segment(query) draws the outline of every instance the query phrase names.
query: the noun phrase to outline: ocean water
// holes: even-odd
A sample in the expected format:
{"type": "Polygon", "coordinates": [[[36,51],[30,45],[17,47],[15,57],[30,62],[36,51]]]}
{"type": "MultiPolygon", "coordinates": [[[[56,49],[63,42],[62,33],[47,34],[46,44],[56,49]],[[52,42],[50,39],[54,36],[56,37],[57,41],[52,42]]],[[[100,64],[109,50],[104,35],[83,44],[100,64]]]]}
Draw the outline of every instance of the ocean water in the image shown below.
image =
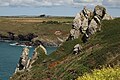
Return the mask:
{"type": "MultiPolygon", "coordinates": [[[[23,47],[19,46],[11,46],[10,43],[4,42],[0,42],[0,80],[8,80],[10,76],[14,73],[16,66],[19,60],[19,58],[22,52],[23,47]]],[[[54,47],[48,47],[46,48],[48,53],[49,54],[56,50],[56,48],[54,47]]],[[[33,46],[32,48],[28,48],[30,49],[30,56],[31,56],[34,50],[33,46]]]]}

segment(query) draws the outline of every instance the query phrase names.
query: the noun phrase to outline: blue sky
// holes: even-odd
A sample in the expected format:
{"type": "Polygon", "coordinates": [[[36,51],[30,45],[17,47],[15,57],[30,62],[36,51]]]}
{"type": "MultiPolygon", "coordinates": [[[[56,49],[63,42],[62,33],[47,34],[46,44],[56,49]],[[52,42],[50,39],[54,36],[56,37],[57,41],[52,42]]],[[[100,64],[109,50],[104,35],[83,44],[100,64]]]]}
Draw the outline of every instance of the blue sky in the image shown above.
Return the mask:
{"type": "Polygon", "coordinates": [[[19,15],[36,15],[45,14],[55,16],[75,16],[76,13],[81,11],[83,7],[83,6],[87,6],[88,8],[93,9],[94,6],[97,5],[102,5],[106,7],[109,14],[112,14],[110,15],[117,17],[115,16],[119,16],[120,18],[120,0],[0,0],[0,16],[11,16],[16,15],[14,16],[19,15]]]}

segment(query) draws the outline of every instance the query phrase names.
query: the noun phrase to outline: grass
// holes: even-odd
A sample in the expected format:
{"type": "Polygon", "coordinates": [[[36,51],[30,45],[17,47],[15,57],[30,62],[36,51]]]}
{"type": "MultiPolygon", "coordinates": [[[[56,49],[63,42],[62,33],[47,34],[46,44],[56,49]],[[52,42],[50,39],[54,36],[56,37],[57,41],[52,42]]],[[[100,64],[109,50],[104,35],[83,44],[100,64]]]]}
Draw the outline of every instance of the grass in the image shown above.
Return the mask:
{"type": "Polygon", "coordinates": [[[72,17],[64,18],[66,17],[56,17],[40,18],[8,18],[2,17],[4,18],[0,18],[0,34],[4,35],[8,35],[7,32],[12,32],[16,34],[16,35],[21,34],[25,35],[29,33],[33,33],[37,35],[38,35],[39,39],[45,41],[45,42],[48,41],[46,42],[52,41],[50,42],[55,42],[59,41],[57,39],[57,37],[67,37],[68,34],[71,28],[72,17]],[[55,35],[56,30],[57,31],[59,31],[62,33],[59,35],[55,35]],[[53,23],[51,22],[59,22],[59,24],[53,23]],[[43,23],[44,22],[46,23],[43,23]]]}
{"type": "MultiPolygon", "coordinates": [[[[24,74],[20,74],[25,76],[17,79],[15,78],[12,79],[15,80],[21,80],[19,79],[25,80],[24,78],[26,77],[31,80],[44,80],[50,78],[48,79],[55,80],[67,80],[74,79],[78,78],[79,75],[80,77],[86,73],[87,74],[88,74],[92,73],[94,69],[101,69],[102,65],[103,66],[107,67],[109,65],[112,67],[120,64],[120,22],[120,18],[116,18],[118,19],[110,20],[111,21],[104,20],[102,23],[102,30],[101,32],[97,32],[96,34],[91,36],[91,37],[87,43],[83,44],[81,40],[81,36],[77,39],[71,41],[67,41],[62,44],[56,51],[49,55],[45,57],[43,57],[41,56],[42,60],[40,59],[36,60],[37,64],[33,65],[33,67],[30,72],[25,72],[24,74]],[[77,55],[72,54],[73,46],[78,43],[81,44],[83,47],[83,49],[81,53],[77,55]]],[[[37,51],[40,53],[41,54],[41,51],[37,51]]],[[[115,68],[114,70],[116,70],[115,68]]]]}

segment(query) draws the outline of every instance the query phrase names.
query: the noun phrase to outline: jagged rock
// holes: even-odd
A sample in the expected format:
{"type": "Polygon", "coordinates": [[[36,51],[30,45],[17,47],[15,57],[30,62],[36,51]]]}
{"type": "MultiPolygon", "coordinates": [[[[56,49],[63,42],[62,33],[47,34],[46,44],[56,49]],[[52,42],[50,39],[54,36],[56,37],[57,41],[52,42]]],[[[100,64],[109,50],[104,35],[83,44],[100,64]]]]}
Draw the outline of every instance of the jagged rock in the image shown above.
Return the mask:
{"type": "Polygon", "coordinates": [[[84,33],[82,34],[86,33],[87,27],[88,29],[88,20],[89,22],[88,18],[85,18],[82,23],[82,25],[80,29],[81,33],[84,33]]]}
{"type": "Polygon", "coordinates": [[[36,47],[33,53],[32,58],[30,58],[28,57],[29,51],[30,50],[26,47],[27,48],[23,48],[23,51],[20,57],[19,62],[15,71],[15,73],[18,72],[25,72],[23,71],[28,70],[29,71],[32,66],[32,65],[38,58],[38,54],[37,50],[40,48],[44,51],[45,55],[47,55],[47,51],[44,46],[40,45],[37,47],[36,47]]]}
{"type": "Polygon", "coordinates": [[[24,71],[28,66],[29,60],[28,53],[29,55],[29,50],[26,46],[26,48],[24,48],[19,60],[19,62],[15,71],[15,73],[18,72],[24,71]]]}
{"type": "Polygon", "coordinates": [[[87,9],[85,6],[82,11],[80,13],[76,13],[78,14],[76,15],[74,20],[73,21],[72,27],[73,26],[70,32],[70,35],[68,39],[69,40],[77,39],[81,33],[85,33],[86,30],[88,26],[89,19],[90,19],[92,15],[92,11],[87,9]]]}
{"type": "Polygon", "coordinates": [[[47,55],[47,51],[45,47],[41,45],[38,45],[40,46],[36,47],[34,51],[31,59],[30,60],[29,68],[31,68],[32,64],[38,59],[38,54],[37,50],[40,48],[44,51],[45,55],[47,55]]]}
{"type": "Polygon", "coordinates": [[[95,5],[94,12],[93,11],[94,15],[91,21],[90,22],[89,27],[88,25],[88,30],[86,32],[87,35],[89,36],[93,34],[97,31],[101,31],[101,21],[105,15],[106,13],[106,9],[102,6],[97,5],[96,7],[95,5]]]}
{"type": "Polygon", "coordinates": [[[42,45],[37,46],[42,49],[43,49],[44,53],[47,55],[48,55],[47,52],[46,48],[42,45]]]}
{"type": "Polygon", "coordinates": [[[78,38],[80,34],[79,28],[78,30],[74,29],[71,29],[70,34],[71,32],[71,35],[72,39],[71,37],[72,40],[78,38]]]}
{"type": "Polygon", "coordinates": [[[110,20],[115,19],[107,13],[106,13],[104,17],[103,16],[103,20],[110,20]]]}
{"type": "Polygon", "coordinates": [[[32,41],[33,38],[37,37],[37,35],[35,35],[32,33],[28,33],[27,35],[19,34],[18,36],[18,40],[21,41],[32,41]]]}
{"type": "Polygon", "coordinates": [[[73,52],[75,54],[79,54],[82,50],[82,46],[80,44],[76,44],[74,47],[73,52]]]}
{"type": "Polygon", "coordinates": [[[94,10],[93,14],[94,12],[94,16],[99,16],[99,19],[103,18],[106,13],[106,8],[102,6],[98,5],[96,6],[95,6],[94,10]]]}
{"type": "Polygon", "coordinates": [[[106,9],[105,7],[99,5],[95,6],[93,13],[90,9],[89,11],[85,6],[83,9],[80,13],[76,13],[78,14],[76,15],[74,20],[73,21],[72,27],[73,26],[71,30],[70,29],[70,34],[67,40],[71,40],[76,39],[81,35],[79,34],[83,34],[82,40],[84,41],[82,42],[87,42],[89,37],[91,36],[89,35],[91,35],[98,31],[101,31],[101,20],[106,19],[108,20],[113,18],[107,14],[106,9]]]}
{"type": "Polygon", "coordinates": [[[8,32],[8,38],[9,36],[10,40],[14,40],[15,38],[14,33],[12,32],[8,32]]]}

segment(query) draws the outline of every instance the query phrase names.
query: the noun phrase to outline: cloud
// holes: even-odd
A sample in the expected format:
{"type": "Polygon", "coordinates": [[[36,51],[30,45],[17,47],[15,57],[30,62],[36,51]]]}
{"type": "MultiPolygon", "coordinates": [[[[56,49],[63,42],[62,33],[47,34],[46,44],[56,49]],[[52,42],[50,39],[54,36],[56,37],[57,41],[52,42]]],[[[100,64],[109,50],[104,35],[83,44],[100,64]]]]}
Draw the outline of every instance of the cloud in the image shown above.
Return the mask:
{"type": "Polygon", "coordinates": [[[84,5],[89,6],[102,5],[102,0],[73,0],[73,4],[76,6],[86,6],[84,5]]]}
{"type": "Polygon", "coordinates": [[[110,7],[120,7],[120,0],[73,0],[73,2],[74,4],[79,6],[80,5],[92,5],[93,6],[98,5],[102,5],[110,7]]]}
{"type": "Polygon", "coordinates": [[[72,4],[73,0],[0,0],[0,6],[50,6],[59,5],[72,4]]]}
{"type": "Polygon", "coordinates": [[[102,4],[103,2],[103,5],[111,7],[120,7],[120,0],[103,0],[102,4]]]}
{"type": "Polygon", "coordinates": [[[58,6],[65,5],[69,5],[74,6],[72,5],[76,6],[91,5],[93,6],[98,4],[101,5],[109,6],[114,7],[120,7],[120,0],[0,0],[0,6],[29,6],[33,7],[48,6],[58,6]]]}
{"type": "Polygon", "coordinates": [[[89,3],[94,2],[94,0],[72,0],[76,3],[89,3]]]}

